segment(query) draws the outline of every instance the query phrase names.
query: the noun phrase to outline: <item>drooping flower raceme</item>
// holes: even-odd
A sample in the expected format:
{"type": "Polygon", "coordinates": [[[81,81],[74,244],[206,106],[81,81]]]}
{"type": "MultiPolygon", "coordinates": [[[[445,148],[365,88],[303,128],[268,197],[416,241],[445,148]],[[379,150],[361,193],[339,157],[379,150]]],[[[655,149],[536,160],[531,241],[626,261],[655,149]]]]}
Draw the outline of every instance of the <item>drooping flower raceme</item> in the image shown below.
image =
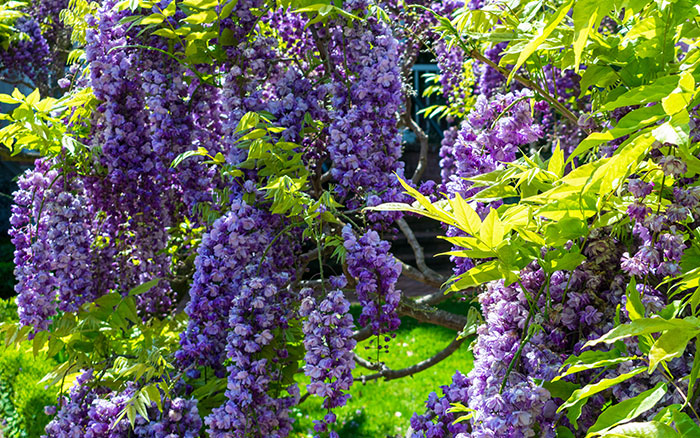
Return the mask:
{"type": "Polygon", "coordinates": [[[311,381],[307,388],[310,393],[324,398],[323,406],[330,413],[321,421],[317,421],[316,432],[322,432],[335,421],[335,415],[331,413],[332,409],[345,405],[350,396],[347,392],[353,383],[352,369],[356,366],[352,352],[357,342],[353,339],[353,318],[349,312],[350,306],[341,289],[345,284],[344,277],[334,277],[330,280],[337,289],[332,290],[319,304],[315,301],[311,290],[301,294],[306,296],[301,303],[299,313],[301,317],[307,318],[303,325],[304,343],[306,350],[304,371],[311,381]]]}
{"type": "Polygon", "coordinates": [[[397,329],[400,324],[400,320],[396,312],[402,293],[396,289],[396,282],[401,272],[401,266],[389,251],[390,247],[389,243],[380,239],[378,233],[372,230],[358,238],[348,225],[343,230],[344,246],[347,252],[346,260],[349,273],[357,279],[356,291],[358,299],[363,308],[359,320],[361,327],[369,324],[376,335],[383,334],[397,329]]]}
{"type": "MultiPolygon", "coordinates": [[[[328,145],[329,158],[332,162],[331,175],[337,183],[336,190],[341,199],[347,198],[346,206],[351,209],[366,205],[373,206],[383,202],[401,201],[403,197],[397,185],[394,173],[402,174],[403,164],[400,160],[401,152],[401,139],[397,127],[397,113],[402,102],[401,77],[399,62],[398,41],[392,35],[388,26],[371,16],[366,22],[349,24],[340,19],[330,31],[332,44],[330,51],[331,61],[338,66],[347,66],[347,70],[334,76],[333,103],[336,109],[329,127],[330,141],[328,145]]],[[[361,12],[369,5],[363,0],[353,0],[344,4],[344,8],[361,12]]],[[[374,212],[367,216],[372,221],[385,220],[390,221],[399,215],[374,212]]]]}
{"type": "Polygon", "coordinates": [[[280,218],[251,206],[239,199],[232,202],[229,211],[213,223],[210,230],[203,236],[195,263],[194,279],[190,291],[190,299],[185,310],[190,318],[187,329],[181,336],[181,349],[176,355],[183,364],[195,363],[220,368],[224,359],[225,337],[229,327],[229,313],[233,307],[232,303],[247,276],[258,271],[265,273],[273,272],[279,267],[292,266],[291,254],[285,251],[285,244],[280,244],[268,252],[276,257],[261,258],[272,239],[271,230],[281,229],[280,218]]]}

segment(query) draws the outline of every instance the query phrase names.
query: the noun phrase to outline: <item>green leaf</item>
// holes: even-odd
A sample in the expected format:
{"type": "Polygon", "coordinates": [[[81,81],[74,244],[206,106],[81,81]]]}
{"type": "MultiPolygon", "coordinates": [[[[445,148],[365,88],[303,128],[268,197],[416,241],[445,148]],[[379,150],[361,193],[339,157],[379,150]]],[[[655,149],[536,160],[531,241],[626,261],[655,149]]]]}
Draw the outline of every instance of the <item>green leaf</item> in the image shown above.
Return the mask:
{"type": "Polygon", "coordinates": [[[161,280],[162,279],[156,278],[137,286],[130,290],[128,295],[131,296],[142,294],[149,291],[151,288],[158,284],[161,280]]]}
{"type": "Polygon", "coordinates": [[[166,28],[161,28],[156,30],[151,34],[154,35],[159,36],[170,39],[176,39],[179,37],[178,36],[175,32],[170,29],[166,28]]]}
{"type": "Polygon", "coordinates": [[[493,249],[497,248],[503,241],[505,233],[505,228],[499,218],[498,213],[495,209],[491,209],[481,225],[479,232],[479,238],[488,246],[493,249]]]}
{"type": "Polygon", "coordinates": [[[599,89],[603,89],[613,84],[619,80],[619,77],[614,69],[608,65],[593,64],[588,66],[586,70],[582,74],[581,80],[580,82],[581,94],[584,94],[592,85],[599,89]]]}
{"type": "Polygon", "coordinates": [[[691,101],[692,93],[674,92],[667,96],[662,99],[662,106],[666,113],[670,115],[673,115],[681,111],[686,109],[690,102],[691,101]]]}
{"type": "Polygon", "coordinates": [[[548,390],[552,398],[560,398],[565,400],[569,398],[573,392],[580,388],[580,385],[575,383],[559,380],[561,381],[545,381],[541,383],[543,387],[548,390]]]}
{"type": "Polygon", "coordinates": [[[639,105],[654,102],[658,102],[673,93],[679,83],[680,77],[677,75],[667,75],[659,78],[649,84],[633,88],[623,94],[612,101],[607,103],[600,108],[604,111],[611,111],[622,106],[639,105]]]}
{"type": "Polygon", "coordinates": [[[266,129],[259,128],[253,130],[239,139],[239,141],[253,140],[264,137],[267,133],[266,129]]]}
{"type": "Polygon", "coordinates": [[[48,339],[48,332],[44,331],[39,331],[35,336],[32,342],[32,348],[34,356],[37,356],[39,352],[45,345],[48,339]]]}
{"type": "Polygon", "coordinates": [[[630,320],[635,320],[640,319],[645,317],[645,309],[642,303],[640,294],[636,287],[636,281],[633,275],[627,287],[626,292],[627,301],[625,306],[629,316],[630,320]]]}
{"type": "Polygon", "coordinates": [[[573,241],[581,237],[587,236],[589,232],[588,224],[579,218],[565,217],[557,222],[553,222],[546,226],[544,233],[545,239],[548,245],[555,246],[560,246],[566,244],[569,240],[573,241]]]}
{"type": "Polygon", "coordinates": [[[454,216],[458,223],[460,223],[462,229],[466,229],[472,235],[477,235],[478,232],[481,226],[481,219],[474,209],[463,199],[458,192],[455,197],[450,200],[454,216]]]}
{"type": "MultiPolygon", "coordinates": [[[[700,354],[694,354],[693,362],[689,378],[687,394],[688,399],[692,400],[694,396],[697,380],[700,373],[700,354]]],[[[696,351],[700,351],[700,337],[697,337],[695,343],[696,347],[696,351]]]]}
{"type": "Polygon", "coordinates": [[[0,94],[0,103],[13,104],[19,103],[21,101],[14,97],[6,94],[0,94]]]}
{"type": "Polygon", "coordinates": [[[242,117],[237,126],[235,132],[241,132],[256,127],[260,121],[260,117],[257,113],[253,112],[248,112],[242,117]]]}
{"type": "Polygon", "coordinates": [[[568,159],[569,162],[576,157],[580,157],[584,153],[601,144],[621,137],[632,133],[640,129],[654,124],[665,117],[666,115],[662,108],[658,105],[648,107],[644,106],[634,110],[622,117],[615,126],[614,128],[601,132],[594,132],[590,134],[582,141],[577,146],[568,159]]]}
{"type": "MultiPolygon", "coordinates": [[[[677,430],[678,430],[680,438],[695,438],[700,437],[700,426],[697,425],[693,419],[686,414],[677,410],[673,411],[673,419],[677,430]]],[[[687,397],[691,398],[690,393],[687,397]]]]}
{"type": "Polygon", "coordinates": [[[700,160],[694,155],[690,152],[688,143],[684,142],[679,145],[678,151],[680,156],[687,165],[688,171],[685,176],[688,177],[692,177],[700,173],[700,160]]]}
{"type": "Polygon", "coordinates": [[[556,429],[556,437],[559,438],[575,438],[575,436],[573,432],[568,428],[564,426],[558,426],[556,429]]]}
{"type": "Polygon", "coordinates": [[[150,15],[141,19],[140,22],[141,25],[159,24],[163,22],[165,19],[164,15],[160,13],[154,13],[150,15]]]}
{"type": "Polygon", "coordinates": [[[623,374],[613,378],[603,379],[593,384],[589,384],[578,390],[574,391],[568,399],[558,408],[557,412],[561,412],[568,408],[567,417],[574,424],[580,416],[582,408],[590,397],[608,389],[637,375],[645,371],[647,367],[640,367],[630,372],[623,374]]]}
{"type": "Polygon", "coordinates": [[[604,434],[603,437],[616,438],[678,438],[679,436],[677,432],[671,427],[665,424],[654,421],[649,422],[637,423],[630,423],[615,427],[604,434]]]}
{"type": "Polygon", "coordinates": [[[130,424],[132,428],[134,427],[136,415],[136,410],[133,404],[129,403],[126,407],[126,414],[130,424]]]}
{"type": "Polygon", "coordinates": [[[558,380],[575,373],[594,369],[604,367],[615,365],[633,360],[639,358],[635,357],[619,356],[620,352],[616,350],[612,350],[608,352],[592,351],[583,352],[580,356],[573,356],[567,360],[576,360],[583,357],[584,360],[576,362],[572,362],[572,365],[568,367],[566,371],[553,379],[558,380]]]}
{"type": "Polygon", "coordinates": [[[562,248],[554,250],[548,251],[544,258],[543,269],[548,273],[552,273],[556,271],[565,270],[571,271],[580,265],[586,258],[577,247],[572,247],[572,249],[568,251],[562,248]]]}
{"type": "Polygon", "coordinates": [[[228,18],[231,14],[234,8],[237,6],[238,0],[231,0],[224,5],[221,11],[219,18],[221,20],[228,18]]]}
{"type": "Polygon", "coordinates": [[[690,132],[689,123],[689,113],[683,108],[673,115],[670,120],[659,126],[652,131],[653,138],[662,143],[670,143],[676,145],[686,145],[690,143],[689,136],[690,132]]]}
{"type": "Polygon", "coordinates": [[[590,347],[602,343],[612,343],[618,340],[633,336],[662,332],[668,330],[693,331],[698,329],[697,324],[680,319],[667,320],[660,318],[641,318],[616,327],[598,339],[588,341],[583,347],[590,347]]]}
{"type": "Polygon", "coordinates": [[[548,163],[547,170],[552,173],[558,178],[560,178],[564,175],[565,165],[564,155],[559,143],[558,141],[556,147],[548,163]]]}
{"type": "Polygon", "coordinates": [[[672,404],[662,407],[664,408],[659,409],[655,416],[651,419],[654,421],[661,422],[666,424],[670,424],[673,420],[673,412],[683,408],[681,404],[672,404]]]}
{"type": "Polygon", "coordinates": [[[447,288],[446,292],[454,292],[464,290],[468,288],[480,285],[494,280],[501,279],[502,275],[499,269],[499,265],[498,261],[494,260],[477,265],[466,272],[446,283],[447,288]]]}
{"type": "Polygon", "coordinates": [[[529,57],[541,46],[557,27],[566,16],[574,2],[570,0],[559,7],[559,8],[550,18],[548,23],[535,38],[531,39],[529,43],[521,50],[515,65],[512,69],[507,81],[508,84],[516,73],[529,57]]]}
{"type": "Polygon", "coordinates": [[[582,220],[587,219],[595,215],[598,211],[596,207],[596,202],[598,198],[591,194],[586,194],[579,196],[578,194],[574,194],[566,199],[553,200],[535,211],[534,216],[541,216],[556,221],[560,221],[566,219],[582,220]]]}
{"type": "Polygon", "coordinates": [[[634,172],[638,164],[646,155],[651,148],[655,141],[652,135],[648,133],[645,133],[632,137],[626,141],[619,147],[614,156],[595,171],[589,184],[594,185],[597,179],[601,180],[600,188],[598,191],[599,195],[604,195],[619,187],[629,174],[634,172]]]}
{"type": "Polygon", "coordinates": [[[94,302],[97,306],[112,309],[119,303],[122,299],[121,295],[117,292],[112,292],[96,299],[94,302]]]}
{"type": "Polygon", "coordinates": [[[578,73],[581,60],[581,56],[591,30],[595,29],[599,26],[602,19],[610,11],[611,2],[599,0],[579,0],[574,3],[573,13],[574,29],[574,41],[573,43],[575,71],[578,73]]]}
{"type": "Polygon", "coordinates": [[[200,146],[197,150],[193,150],[187,151],[177,156],[170,165],[171,169],[176,167],[183,161],[187,158],[194,156],[206,156],[208,153],[207,149],[204,148],[200,146]]]}
{"type": "Polygon", "coordinates": [[[659,362],[665,362],[682,355],[691,339],[700,333],[700,329],[690,330],[676,330],[665,331],[653,344],[649,353],[649,373],[651,374],[656,368],[659,362]]]}
{"type": "Polygon", "coordinates": [[[216,11],[212,10],[203,10],[203,11],[190,15],[189,15],[182,20],[191,24],[199,24],[212,23],[218,19],[216,11]]]}
{"type": "Polygon", "coordinates": [[[586,437],[587,438],[603,434],[619,424],[630,421],[645,412],[653,408],[666,394],[667,388],[665,383],[659,382],[655,387],[640,394],[633,398],[628,399],[609,407],[601,413],[594,425],[588,429],[586,437]]]}
{"type": "Polygon", "coordinates": [[[168,5],[163,11],[163,13],[166,17],[170,17],[174,15],[176,11],[176,2],[177,1],[173,0],[168,5]]]}
{"type": "Polygon", "coordinates": [[[40,100],[40,96],[39,89],[37,88],[32,91],[26,98],[26,102],[31,105],[35,105],[40,100]]]}

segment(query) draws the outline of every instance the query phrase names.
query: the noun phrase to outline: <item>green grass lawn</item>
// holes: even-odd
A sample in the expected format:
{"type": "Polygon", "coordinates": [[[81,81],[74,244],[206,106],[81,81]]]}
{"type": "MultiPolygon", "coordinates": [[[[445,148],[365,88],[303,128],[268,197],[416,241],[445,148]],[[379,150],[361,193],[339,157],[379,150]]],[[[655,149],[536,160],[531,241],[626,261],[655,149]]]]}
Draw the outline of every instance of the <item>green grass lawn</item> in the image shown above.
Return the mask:
{"type": "MultiPolygon", "coordinates": [[[[457,369],[466,374],[471,368],[473,359],[467,341],[452,355],[438,364],[413,376],[390,381],[376,380],[363,384],[357,379],[351,390],[352,397],[346,406],[335,410],[338,418],[337,430],[341,438],[377,438],[394,437],[405,434],[409,425],[409,421],[414,412],[424,413],[425,402],[430,392],[434,391],[441,395],[440,386],[451,383],[451,378],[457,369]]],[[[383,354],[382,360],[392,369],[399,369],[412,365],[433,355],[447,346],[457,333],[444,328],[419,323],[409,318],[403,318],[401,327],[398,331],[396,338],[389,342],[389,354],[383,354]]],[[[294,410],[296,438],[312,436],[313,419],[322,419],[325,413],[321,406],[322,400],[317,397],[310,397],[298,408],[294,410]]],[[[368,359],[376,360],[376,344],[370,344],[371,339],[361,343],[357,350],[360,355],[368,359]],[[365,351],[366,346],[372,347],[365,351]]],[[[358,367],[354,376],[373,373],[371,371],[358,367]]],[[[455,311],[453,302],[450,310],[455,311]]],[[[301,394],[307,391],[302,387],[301,394]]]]}

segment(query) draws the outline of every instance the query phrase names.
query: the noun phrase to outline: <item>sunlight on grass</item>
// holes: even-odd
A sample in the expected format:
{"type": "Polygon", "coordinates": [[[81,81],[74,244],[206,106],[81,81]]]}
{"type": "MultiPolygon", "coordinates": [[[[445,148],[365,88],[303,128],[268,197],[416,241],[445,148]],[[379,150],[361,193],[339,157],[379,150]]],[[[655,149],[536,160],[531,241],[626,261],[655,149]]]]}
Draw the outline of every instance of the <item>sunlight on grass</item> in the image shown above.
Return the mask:
{"type": "MultiPolygon", "coordinates": [[[[414,412],[424,413],[426,399],[431,391],[436,391],[441,395],[439,386],[451,383],[451,379],[456,370],[466,373],[472,368],[472,356],[466,341],[455,353],[435,366],[413,376],[391,381],[376,380],[362,384],[358,378],[351,391],[352,397],[346,406],[335,411],[338,417],[337,430],[341,438],[377,438],[392,437],[405,434],[409,425],[409,421],[414,412]]],[[[389,354],[382,354],[382,358],[392,370],[412,365],[433,355],[447,346],[452,340],[456,333],[445,328],[420,324],[405,317],[396,337],[389,342],[389,354]]],[[[299,438],[313,436],[313,420],[322,418],[325,413],[321,407],[321,399],[312,396],[291,414],[295,417],[295,436],[299,438]]],[[[363,341],[357,349],[360,355],[371,360],[376,360],[376,339],[363,341]]],[[[355,373],[356,378],[363,374],[369,374],[373,372],[358,367],[355,373]]],[[[303,386],[300,392],[305,393],[303,386]]]]}

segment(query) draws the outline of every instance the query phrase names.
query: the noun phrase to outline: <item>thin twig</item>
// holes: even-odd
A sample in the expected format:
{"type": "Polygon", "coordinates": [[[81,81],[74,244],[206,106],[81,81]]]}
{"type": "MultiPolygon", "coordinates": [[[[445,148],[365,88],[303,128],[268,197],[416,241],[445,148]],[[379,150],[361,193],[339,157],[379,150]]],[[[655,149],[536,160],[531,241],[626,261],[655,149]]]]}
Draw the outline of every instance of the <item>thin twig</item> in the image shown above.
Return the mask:
{"type": "MultiPolygon", "coordinates": [[[[531,89],[537,93],[554,107],[559,112],[576,126],[587,134],[589,134],[588,130],[580,126],[578,118],[562,104],[534,82],[516,73],[517,74],[513,74],[513,78],[524,86],[531,89]]],[[[469,53],[471,57],[480,61],[486,64],[508,78],[511,72],[507,69],[495,63],[473,48],[469,53]]]]}
{"type": "Polygon", "coordinates": [[[423,274],[437,282],[442,280],[440,274],[429,268],[425,262],[424,252],[413,231],[404,218],[401,218],[396,221],[412,249],[416,260],[416,264],[418,268],[423,274]]]}
{"type": "Polygon", "coordinates": [[[387,368],[381,363],[368,361],[355,353],[353,353],[354,357],[355,363],[363,367],[364,368],[376,371],[381,371],[387,368]]]}
{"type": "Polygon", "coordinates": [[[405,107],[406,109],[403,115],[404,122],[418,139],[420,146],[420,151],[418,163],[411,179],[414,184],[418,184],[426,169],[428,158],[429,140],[428,136],[412,117],[411,112],[412,101],[411,96],[406,96],[405,100],[406,102],[405,107]]]}
{"type": "Polygon", "coordinates": [[[363,383],[381,378],[387,381],[409,376],[425,370],[435,365],[448,357],[457,350],[465,340],[467,338],[455,338],[447,347],[431,357],[414,365],[398,370],[394,370],[387,368],[374,374],[359,377],[359,380],[363,383]]]}

